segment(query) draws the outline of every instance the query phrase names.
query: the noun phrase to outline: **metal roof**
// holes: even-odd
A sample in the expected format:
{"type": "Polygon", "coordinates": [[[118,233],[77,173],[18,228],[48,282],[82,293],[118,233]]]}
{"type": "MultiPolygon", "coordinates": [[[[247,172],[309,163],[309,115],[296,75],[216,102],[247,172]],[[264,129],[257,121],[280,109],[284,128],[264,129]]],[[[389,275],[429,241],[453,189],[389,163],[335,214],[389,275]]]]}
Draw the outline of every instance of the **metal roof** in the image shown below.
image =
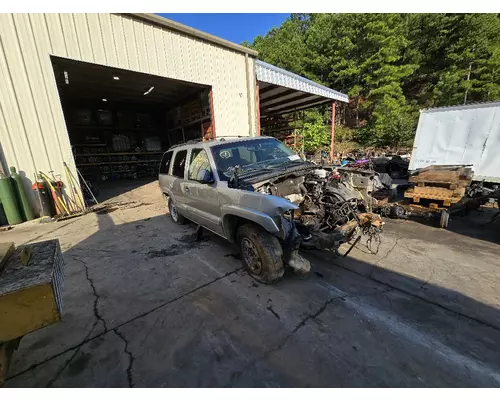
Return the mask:
{"type": "Polygon", "coordinates": [[[491,107],[500,107],[500,101],[490,101],[488,102],[476,102],[463,105],[445,106],[424,109],[420,110],[421,113],[436,112],[440,111],[457,110],[463,110],[480,108],[491,107]]]}
{"type": "Polygon", "coordinates": [[[264,62],[260,60],[256,60],[256,74],[259,81],[296,90],[329,99],[348,103],[349,99],[347,95],[319,84],[313,81],[283,69],[264,62]]]}

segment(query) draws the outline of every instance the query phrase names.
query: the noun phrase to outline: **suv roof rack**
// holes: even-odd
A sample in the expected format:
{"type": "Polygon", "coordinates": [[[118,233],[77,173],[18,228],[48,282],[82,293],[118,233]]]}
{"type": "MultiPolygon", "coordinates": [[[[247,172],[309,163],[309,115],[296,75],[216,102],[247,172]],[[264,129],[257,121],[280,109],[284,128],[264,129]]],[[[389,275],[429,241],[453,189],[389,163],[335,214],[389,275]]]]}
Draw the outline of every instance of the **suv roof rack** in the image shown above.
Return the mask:
{"type": "Polygon", "coordinates": [[[194,140],[185,141],[187,142],[180,143],[170,146],[168,150],[167,151],[178,147],[181,146],[185,145],[198,143],[202,141],[202,139],[192,139],[194,140]]]}
{"type": "MultiPolygon", "coordinates": [[[[257,137],[250,136],[237,135],[233,136],[227,136],[214,139],[205,140],[208,142],[219,141],[223,142],[227,140],[235,139],[235,138],[239,139],[243,138],[254,139],[257,137]]],[[[167,151],[169,151],[176,148],[180,146],[199,143],[203,141],[202,137],[199,139],[194,139],[181,143],[176,144],[169,147],[167,151]]],[[[266,137],[268,136],[262,135],[258,137],[266,137]]]]}
{"type": "Polygon", "coordinates": [[[239,135],[235,136],[228,136],[222,137],[216,140],[222,141],[226,141],[226,139],[243,138],[251,138],[251,136],[246,136],[239,135]]]}

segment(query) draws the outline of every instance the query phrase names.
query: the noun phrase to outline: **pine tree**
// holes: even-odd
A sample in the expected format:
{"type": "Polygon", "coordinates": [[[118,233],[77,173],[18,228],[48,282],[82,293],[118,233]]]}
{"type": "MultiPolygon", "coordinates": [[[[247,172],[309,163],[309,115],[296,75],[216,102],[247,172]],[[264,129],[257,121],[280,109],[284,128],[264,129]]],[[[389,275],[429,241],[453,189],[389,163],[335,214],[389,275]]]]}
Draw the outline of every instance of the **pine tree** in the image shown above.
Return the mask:
{"type": "MultiPolygon", "coordinates": [[[[293,14],[278,28],[274,28],[263,37],[257,37],[251,45],[259,51],[259,58],[348,94],[351,100],[343,119],[347,125],[357,129],[356,138],[357,142],[379,144],[398,144],[412,139],[418,117],[418,110],[435,106],[460,104],[477,101],[500,100],[500,20],[498,14],[293,14]]],[[[324,130],[316,129],[323,122],[316,120],[310,132],[313,136],[324,130]]]]}
{"type": "Polygon", "coordinates": [[[497,15],[490,14],[465,14],[457,16],[453,16],[454,28],[447,37],[444,64],[440,72],[440,77],[434,91],[436,95],[436,105],[453,105],[476,101],[488,101],[488,92],[495,92],[495,88],[499,84],[495,80],[494,66],[497,61],[496,54],[493,63],[491,59],[500,41],[500,21],[497,15]]]}

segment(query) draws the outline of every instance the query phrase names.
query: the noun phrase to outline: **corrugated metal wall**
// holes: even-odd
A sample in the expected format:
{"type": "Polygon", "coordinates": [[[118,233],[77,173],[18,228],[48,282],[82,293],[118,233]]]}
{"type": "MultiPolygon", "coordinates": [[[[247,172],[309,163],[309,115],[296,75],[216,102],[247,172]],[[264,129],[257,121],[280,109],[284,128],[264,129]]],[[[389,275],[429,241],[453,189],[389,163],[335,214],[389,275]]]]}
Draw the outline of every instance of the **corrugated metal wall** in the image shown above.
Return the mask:
{"type": "Polygon", "coordinates": [[[208,85],[212,85],[216,130],[217,136],[255,135],[255,68],[253,59],[249,58],[246,66],[244,54],[214,45],[160,26],[127,16],[110,14],[0,14],[0,149],[8,166],[15,166],[31,180],[36,171],[54,171],[64,176],[63,161],[67,162],[76,173],[53,72],[50,55],[58,56],[208,85]],[[248,103],[252,107],[249,114],[248,103]]]}

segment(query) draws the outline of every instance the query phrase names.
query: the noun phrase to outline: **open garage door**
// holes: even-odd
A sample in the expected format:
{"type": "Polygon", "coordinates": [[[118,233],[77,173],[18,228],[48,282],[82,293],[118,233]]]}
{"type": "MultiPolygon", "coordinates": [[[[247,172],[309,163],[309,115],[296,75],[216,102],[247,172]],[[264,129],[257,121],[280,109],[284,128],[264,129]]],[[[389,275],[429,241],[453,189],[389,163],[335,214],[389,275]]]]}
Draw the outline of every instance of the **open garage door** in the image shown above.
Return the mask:
{"type": "Polygon", "coordinates": [[[103,200],[157,178],[159,163],[162,155],[170,146],[191,140],[213,138],[215,130],[210,104],[211,88],[203,85],[67,59],[51,57],[76,167],[99,191],[98,200],[103,200]]]}

